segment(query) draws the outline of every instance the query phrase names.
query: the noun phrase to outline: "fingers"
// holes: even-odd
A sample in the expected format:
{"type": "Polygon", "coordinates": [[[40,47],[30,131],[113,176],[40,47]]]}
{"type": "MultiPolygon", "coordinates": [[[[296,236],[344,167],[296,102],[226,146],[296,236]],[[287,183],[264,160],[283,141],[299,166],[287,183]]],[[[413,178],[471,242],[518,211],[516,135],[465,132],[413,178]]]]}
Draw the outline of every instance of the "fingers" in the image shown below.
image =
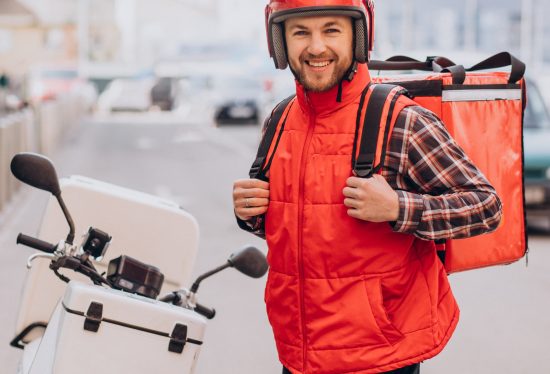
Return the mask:
{"type": "Polygon", "coordinates": [[[234,201],[244,198],[269,198],[269,183],[263,181],[252,179],[247,180],[239,180],[234,183],[233,191],[233,195],[234,201]]]}
{"type": "Polygon", "coordinates": [[[263,198],[242,198],[234,201],[234,206],[235,214],[240,218],[244,220],[248,220],[252,217],[257,216],[263,214],[267,211],[269,203],[269,199],[263,198]]]}
{"type": "Polygon", "coordinates": [[[360,198],[362,193],[361,190],[364,185],[366,181],[365,179],[355,177],[351,177],[346,180],[346,184],[347,186],[343,189],[343,193],[345,197],[349,198],[356,199],[360,198]]]}
{"type": "Polygon", "coordinates": [[[346,185],[349,187],[356,188],[360,187],[366,180],[367,179],[355,177],[349,177],[346,181],[346,185]]]}
{"type": "Polygon", "coordinates": [[[349,208],[354,209],[358,209],[361,207],[361,203],[358,200],[350,198],[346,198],[345,200],[344,198],[344,205],[349,208]]]}
{"type": "Polygon", "coordinates": [[[362,219],[362,216],[359,210],[355,209],[348,209],[347,212],[348,216],[358,219],[362,219]]]}
{"type": "Polygon", "coordinates": [[[266,213],[268,209],[268,206],[260,206],[262,207],[242,208],[236,208],[235,210],[235,214],[242,220],[246,221],[252,218],[253,217],[266,213]]]}
{"type": "Polygon", "coordinates": [[[261,180],[255,179],[242,179],[234,182],[234,187],[244,188],[245,189],[256,188],[265,189],[269,189],[269,183],[261,180]]]}
{"type": "Polygon", "coordinates": [[[236,205],[242,208],[250,208],[266,206],[270,203],[268,198],[241,198],[236,201],[236,205]]]}
{"type": "Polygon", "coordinates": [[[359,198],[360,192],[357,188],[345,187],[343,190],[343,195],[347,198],[355,199],[359,198]]]}
{"type": "Polygon", "coordinates": [[[233,201],[235,213],[241,219],[246,220],[259,215],[264,214],[267,210],[269,203],[269,183],[267,182],[255,179],[243,179],[235,182],[233,189],[233,201]]]}
{"type": "Polygon", "coordinates": [[[250,189],[246,189],[238,188],[233,191],[233,198],[235,202],[247,198],[251,199],[255,198],[259,198],[268,199],[269,197],[269,190],[260,189],[254,188],[250,189]]]}

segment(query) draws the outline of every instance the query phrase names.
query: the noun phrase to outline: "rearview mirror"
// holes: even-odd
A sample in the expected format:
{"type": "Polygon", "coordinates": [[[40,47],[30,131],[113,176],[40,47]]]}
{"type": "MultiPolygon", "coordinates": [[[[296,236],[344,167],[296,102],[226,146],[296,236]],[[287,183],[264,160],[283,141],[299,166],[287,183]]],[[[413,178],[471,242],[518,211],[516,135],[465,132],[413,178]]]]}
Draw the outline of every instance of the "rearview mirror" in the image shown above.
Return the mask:
{"type": "Polygon", "coordinates": [[[228,261],[231,265],[244,274],[254,278],[259,278],[263,276],[268,270],[268,266],[266,258],[264,254],[258,249],[252,246],[248,246],[238,252],[231,255],[228,261]]]}
{"type": "Polygon", "coordinates": [[[35,153],[19,153],[14,156],[10,165],[12,173],[15,177],[24,183],[33,187],[50,192],[56,197],[60,195],[61,191],[56,171],[54,166],[50,160],[46,157],[35,153]]]}
{"type": "Polygon", "coordinates": [[[74,238],[75,228],[74,223],[64,202],[61,196],[61,190],[56,170],[52,162],[46,157],[42,155],[34,153],[25,153],[17,153],[12,159],[10,167],[13,175],[22,182],[26,184],[42,190],[48,191],[55,196],[61,208],[69,226],[69,234],[67,235],[66,242],[72,245],[74,238]]]}

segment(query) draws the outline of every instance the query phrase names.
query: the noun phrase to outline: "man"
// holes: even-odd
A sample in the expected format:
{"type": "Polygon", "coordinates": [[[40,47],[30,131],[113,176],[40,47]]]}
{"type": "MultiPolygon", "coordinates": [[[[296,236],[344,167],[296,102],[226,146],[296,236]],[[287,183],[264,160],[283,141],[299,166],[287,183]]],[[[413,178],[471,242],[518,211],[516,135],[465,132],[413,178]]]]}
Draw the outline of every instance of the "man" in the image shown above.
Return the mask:
{"type": "Polygon", "coordinates": [[[466,156],[434,115],[418,106],[406,107],[397,115],[383,169],[371,178],[363,179],[352,175],[351,160],[354,149],[356,120],[361,94],[371,81],[366,63],[372,46],[373,4],[365,0],[271,0],[266,12],[271,54],[278,68],[290,67],[296,78],[296,99],[289,104],[279,126],[281,133],[269,162],[268,181],[253,179],[235,181],[233,193],[235,213],[241,227],[267,239],[270,269],[265,296],[267,311],[285,373],[361,374],[366,373],[419,373],[419,362],[439,354],[448,341],[457,324],[459,312],[443,267],[436,254],[434,240],[472,236],[492,231],[499,225],[501,204],[492,186],[466,156]]]}

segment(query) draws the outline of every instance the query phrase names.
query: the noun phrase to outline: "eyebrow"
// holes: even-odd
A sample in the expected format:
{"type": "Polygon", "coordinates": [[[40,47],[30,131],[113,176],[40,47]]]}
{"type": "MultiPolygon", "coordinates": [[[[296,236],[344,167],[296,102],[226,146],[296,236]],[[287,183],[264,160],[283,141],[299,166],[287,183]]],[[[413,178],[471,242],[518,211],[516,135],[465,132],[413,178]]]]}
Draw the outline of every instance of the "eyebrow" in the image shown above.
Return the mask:
{"type": "MultiPolygon", "coordinates": [[[[336,26],[342,26],[341,23],[340,23],[336,21],[330,21],[323,25],[322,28],[326,28],[336,26]]],[[[292,30],[293,29],[307,30],[309,28],[305,26],[300,24],[295,24],[297,25],[293,25],[289,28],[292,30]]]]}

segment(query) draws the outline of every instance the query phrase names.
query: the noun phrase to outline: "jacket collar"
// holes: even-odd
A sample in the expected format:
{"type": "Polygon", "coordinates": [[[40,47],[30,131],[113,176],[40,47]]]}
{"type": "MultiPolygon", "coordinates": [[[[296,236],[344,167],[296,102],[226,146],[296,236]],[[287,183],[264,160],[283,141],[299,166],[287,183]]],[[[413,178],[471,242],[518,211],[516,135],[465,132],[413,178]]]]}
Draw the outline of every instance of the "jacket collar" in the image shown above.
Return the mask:
{"type": "Polygon", "coordinates": [[[303,86],[296,80],[296,92],[299,104],[302,109],[307,112],[312,111],[318,115],[331,113],[349,104],[359,96],[363,90],[371,80],[369,72],[366,64],[358,64],[356,72],[351,81],[344,80],[342,88],[342,97],[341,102],[337,102],[338,84],[327,91],[323,92],[313,92],[305,90],[303,86]]]}

